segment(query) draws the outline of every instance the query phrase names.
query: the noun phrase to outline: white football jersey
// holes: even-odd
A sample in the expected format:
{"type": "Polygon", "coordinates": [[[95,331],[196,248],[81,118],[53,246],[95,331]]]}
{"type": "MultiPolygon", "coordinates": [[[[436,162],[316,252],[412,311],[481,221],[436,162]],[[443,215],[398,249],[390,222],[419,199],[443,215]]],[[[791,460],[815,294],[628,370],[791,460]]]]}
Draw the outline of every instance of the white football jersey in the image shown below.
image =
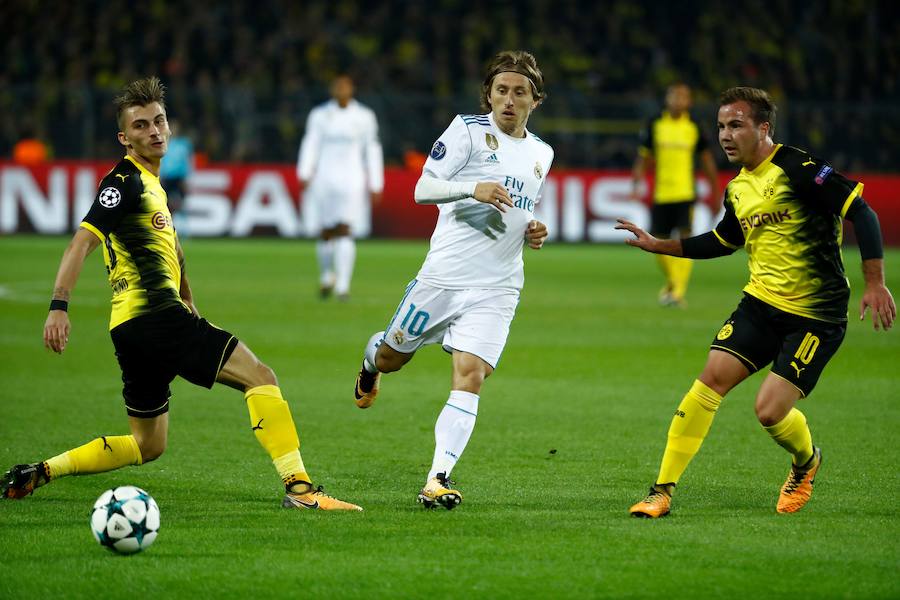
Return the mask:
{"type": "Polygon", "coordinates": [[[311,186],[332,192],[363,190],[367,187],[370,192],[382,192],[384,182],[382,149],[378,136],[377,122],[373,111],[353,99],[342,109],[334,99],[316,107],[310,112],[298,157],[297,175],[302,180],[310,181],[311,186]]]}
{"type": "Polygon", "coordinates": [[[506,188],[515,206],[502,213],[493,206],[470,197],[438,205],[439,214],[426,259],[416,278],[433,286],[454,289],[466,288],[521,289],[525,280],[522,255],[526,226],[533,218],[554,154],[551,147],[527,130],[524,138],[509,137],[494,124],[492,113],[482,115],[457,115],[433,146],[423,170],[423,175],[446,181],[471,182],[498,182],[506,188]]]}

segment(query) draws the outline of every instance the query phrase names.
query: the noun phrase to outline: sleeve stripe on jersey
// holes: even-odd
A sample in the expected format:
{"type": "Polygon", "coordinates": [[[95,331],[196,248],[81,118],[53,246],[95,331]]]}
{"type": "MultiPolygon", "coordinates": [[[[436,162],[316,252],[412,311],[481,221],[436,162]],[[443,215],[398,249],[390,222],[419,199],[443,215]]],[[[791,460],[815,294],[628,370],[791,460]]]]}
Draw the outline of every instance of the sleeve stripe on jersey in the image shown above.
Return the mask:
{"type": "Polygon", "coordinates": [[[713,230],[714,234],[721,244],[733,250],[739,249],[739,246],[734,245],[727,241],[714,229],[713,230]]]}
{"type": "Polygon", "coordinates": [[[853,201],[856,198],[862,195],[864,184],[858,183],[851,193],[849,195],[844,203],[840,213],[840,215],[843,219],[850,207],[853,201]]]}
{"type": "Polygon", "coordinates": [[[460,115],[465,124],[469,125],[474,124],[489,126],[490,124],[488,117],[481,115],[460,115]]]}
{"type": "Polygon", "coordinates": [[[105,242],[106,236],[99,231],[96,227],[85,221],[80,223],[80,227],[85,229],[89,231],[99,238],[100,242],[105,242]]]}

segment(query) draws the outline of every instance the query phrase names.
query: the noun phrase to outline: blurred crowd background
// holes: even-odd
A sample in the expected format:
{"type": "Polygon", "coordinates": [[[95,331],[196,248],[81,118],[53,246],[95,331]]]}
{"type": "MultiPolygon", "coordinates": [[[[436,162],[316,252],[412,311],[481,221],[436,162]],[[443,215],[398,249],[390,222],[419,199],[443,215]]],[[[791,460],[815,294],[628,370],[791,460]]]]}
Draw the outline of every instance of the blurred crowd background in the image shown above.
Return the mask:
{"type": "Polygon", "coordinates": [[[733,84],[767,88],[781,106],[775,139],[806,148],[848,171],[898,171],[900,128],[900,19],[895,0],[747,0],[743,2],[626,0],[479,2],[456,0],[208,1],[204,0],[76,1],[5,0],[0,3],[0,157],[10,157],[15,142],[30,137],[44,142],[54,158],[111,158],[120,155],[111,98],[130,79],[157,73],[169,87],[168,109],[206,161],[294,162],[309,109],[328,97],[328,81],[340,71],[349,71],[357,81],[358,97],[378,114],[386,162],[400,165],[408,152],[426,152],[455,113],[477,113],[483,63],[499,49],[527,49],[536,56],[546,78],[548,98],[528,125],[556,149],[556,167],[629,167],[635,156],[638,130],[660,107],[666,84],[686,80],[695,90],[695,115],[713,137],[717,94],[733,84]]]}

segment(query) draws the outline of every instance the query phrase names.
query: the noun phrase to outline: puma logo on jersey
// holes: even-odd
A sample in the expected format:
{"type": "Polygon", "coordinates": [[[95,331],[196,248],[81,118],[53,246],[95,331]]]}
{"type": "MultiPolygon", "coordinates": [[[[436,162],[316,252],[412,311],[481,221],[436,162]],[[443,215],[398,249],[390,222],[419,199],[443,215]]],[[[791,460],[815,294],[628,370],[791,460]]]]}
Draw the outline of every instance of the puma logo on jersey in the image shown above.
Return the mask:
{"type": "Polygon", "coordinates": [[[128,175],[126,174],[115,174],[115,176],[121,178],[121,180],[124,182],[126,178],[127,180],[128,175]]]}
{"type": "Polygon", "coordinates": [[[797,377],[799,380],[802,371],[806,369],[805,368],[801,368],[797,365],[795,361],[791,361],[790,365],[794,368],[797,373],[797,377]]]}
{"type": "Polygon", "coordinates": [[[252,431],[258,430],[262,430],[263,428],[261,425],[264,419],[261,418],[258,422],[257,425],[252,427],[252,431]]]}
{"type": "Polygon", "coordinates": [[[810,160],[807,161],[802,163],[802,166],[814,166],[816,163],[814,161],[810,160]]]}

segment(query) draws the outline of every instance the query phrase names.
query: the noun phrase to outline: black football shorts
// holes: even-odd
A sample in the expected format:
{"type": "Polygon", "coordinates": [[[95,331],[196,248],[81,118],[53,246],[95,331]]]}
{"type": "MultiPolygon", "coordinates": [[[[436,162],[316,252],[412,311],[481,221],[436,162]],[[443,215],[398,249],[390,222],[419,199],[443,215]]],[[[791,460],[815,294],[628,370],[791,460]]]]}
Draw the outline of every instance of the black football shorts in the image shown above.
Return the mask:
{"type": "Polygon", "coordinates": [[[737,308],[723,325],[712,342],[711,349],[725,351],[735,356],[753,373],[773,362],[771,371],[795,385],[805,397],[812,391],[826,365],[841,345],[846,332],[846,323],[832,323],[804,317],[785,312],[746,293],[737,308]]]}
{"type": "Polygon", "coordinates": [[[110,333],[122,374],[124,403],[129,416],[148,418],[166,413],[171,392],[169,385],[177,375],[194,384],[211,388],[219,372],[239,342],[231,333],[218,328],[182,307],[173,307],[136,317],[117,326],[110,333]]]}

